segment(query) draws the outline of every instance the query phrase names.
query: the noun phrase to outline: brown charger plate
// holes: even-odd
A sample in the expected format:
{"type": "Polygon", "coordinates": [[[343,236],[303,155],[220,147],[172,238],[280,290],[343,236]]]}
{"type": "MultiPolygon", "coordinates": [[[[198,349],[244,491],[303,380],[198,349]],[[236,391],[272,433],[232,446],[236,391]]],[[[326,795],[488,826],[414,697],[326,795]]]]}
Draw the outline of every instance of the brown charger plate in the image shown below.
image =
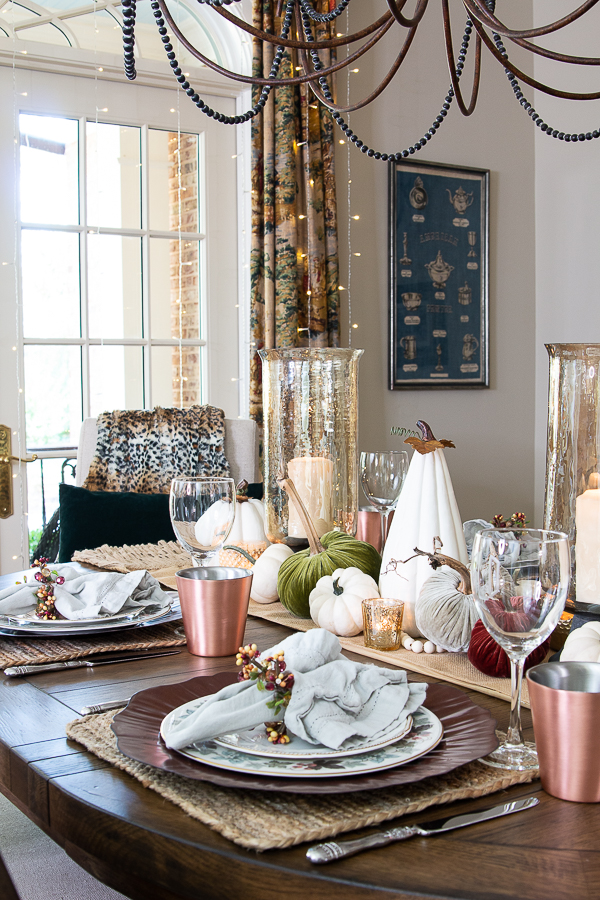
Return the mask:
{"type": "Polygon", "coordinates": [[[488,754],[498,746],[495,730],[496,723],[489,712],[474,704],[463,691],[446,684],[429,684],[424,705],[440,719],[444,732],[443,740],[426,755],[411,763],[378,773],[325,779],[268,778],[220,770],[189,759],[167,748],[160,735],[161,722],[170,711],[191,700],[214,693],[236,680],[235,674],[221,673],[211,676],[200,676],[181,683],[150,688],[133,695],[127,708],[114,717],[112,728],[117,737],[118,749],[126,756],[165,771],[226,787],[308,794],[331,794],[384,788],[389,786],[413,783],[428,777],[445,773],[488,754]]]}

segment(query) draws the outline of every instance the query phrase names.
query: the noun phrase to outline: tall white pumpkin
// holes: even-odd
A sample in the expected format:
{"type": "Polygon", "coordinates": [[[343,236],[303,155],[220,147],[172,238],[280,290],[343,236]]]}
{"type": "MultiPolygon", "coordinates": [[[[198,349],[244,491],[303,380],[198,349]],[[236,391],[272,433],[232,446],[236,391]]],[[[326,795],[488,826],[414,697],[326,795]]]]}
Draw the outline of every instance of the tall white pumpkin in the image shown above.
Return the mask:
{"type": "MultiPolygon", "coordinates": [[[[426,423],[419,422],[425,440],[410,439],[409,443],[421,447],[420,453],[415,450],[395,511],[383,552],[379,584],[381,596],[404,600],[403,630],[414,637],[418,636],[415,620],[415,605],[423,584],[433,573],[426,557],[418,557],[402,563],[412,557],[415,547],[432,553],[434,537],[440,536],[443,546],[443,553],[469,565],[468,555],[462,527],[462,523],[444,454],[443,444],[435,439],[426,423]]],[[[446,566],[441,571],[449,571],[446,566]]]]}

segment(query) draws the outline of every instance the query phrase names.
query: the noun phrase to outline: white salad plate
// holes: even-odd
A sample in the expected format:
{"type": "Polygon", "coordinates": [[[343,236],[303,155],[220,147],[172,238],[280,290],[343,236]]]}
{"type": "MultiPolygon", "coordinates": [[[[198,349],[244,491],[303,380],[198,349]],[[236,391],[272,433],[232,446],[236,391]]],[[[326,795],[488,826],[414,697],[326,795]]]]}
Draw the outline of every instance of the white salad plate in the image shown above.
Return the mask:
{"type": "MultiPolygon", "coordinates": [[[[443,730],[440,720],[428,708],[420,707],[413,715],[405,733],[383,747],[379,742],[371,748],[332,751],[328,748],[309,745],[294,736],[287,745],[272,745],[265,739],[264,753],[248,752],[246,744],[252,747],[251,737],[258,729],[209,741],[195,743],[176,752],[194,761],[217,768],[241,773],[274,777],[314,778],[347,776],[353,774],[369,774],[409,763],[431,751],[442,740],[443,730]],[[238,738],[238,744],[232,743],[234,738],[238,738]],[[310,755],[304,753],[308,746],[310,755]]],[[[198,701],[193,701],[167,714],[161,725],[161,737],[176,718],[186,717],[198,708],[198,701]]]]}
{"type": "Polygon", "coordinates": [[[349,756],[384,748],[404,737],[412,728],[412,716],[408,715],[406,719],[392,730],[383,738],[376,741],[372,739],[355,739],[349,747],[335,750],[321,745],[311,744],[296,736],[292,737],[289,743],[277,744],[269,742],[265,727],[259,726],[247,731],[225,735],[214,739],[214,743],[225,749],[233,749],[246,754],[264,757],[307,760],[349,756]]]}

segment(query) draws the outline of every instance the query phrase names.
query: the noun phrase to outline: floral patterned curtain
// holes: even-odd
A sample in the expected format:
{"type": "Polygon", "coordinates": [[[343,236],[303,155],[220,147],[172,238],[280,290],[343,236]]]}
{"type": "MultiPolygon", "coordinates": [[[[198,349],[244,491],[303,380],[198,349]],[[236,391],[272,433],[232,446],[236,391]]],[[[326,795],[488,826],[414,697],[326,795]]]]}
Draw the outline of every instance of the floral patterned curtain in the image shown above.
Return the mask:
{"type": "MultiPolygon", "coordinates": [[[[281,347],[325,347],[338,345],[339,322],[337,219],[334,164],[333,121],[330,114],[315,98],[308,85],[281,87],[273,90],[262,114],[252,120],[251,340],[254,351],[251,361],[250,386],[250,415],[262,425],[262,394],[261,361],[256,351],[281,347]]],[[[276,34],[280,32],[280,21],[275,15],[276,0],[254,0],[254,26],[276,34]]],[[[254,40],[253,74],[267,77],[272,63],[274,47],[254,40]]],[[[289,77],[296,72],[295,54],[285,53],[280,69],[281,77],[289,77]]],[[[330,10],[330,0],[317,0],[316,7],[321,13],[330,10]]],[[[330,25],[318,25],[319,33],[324,36],[330,25]]],[[[327,66],[330,60],[322,54],[322,63],[327,66]]],[[[258,99],[259,89],[254,88],[254,100],[258,99]]]]}

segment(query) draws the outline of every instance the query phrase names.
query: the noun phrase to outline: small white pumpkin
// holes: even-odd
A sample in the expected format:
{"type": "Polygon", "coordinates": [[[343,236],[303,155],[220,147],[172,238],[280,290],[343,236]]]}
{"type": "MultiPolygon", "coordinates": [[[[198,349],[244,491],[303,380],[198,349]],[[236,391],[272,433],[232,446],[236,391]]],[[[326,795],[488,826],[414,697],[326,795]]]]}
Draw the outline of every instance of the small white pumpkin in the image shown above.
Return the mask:
{"type": "Polygon", "coordinates": [[[263,501],[253,499],[241,500],[238,496],[234,521],[232,529],[227,539],[228,544],[251,543],[269,543],[265,531],[265,513],[263,501]]]}
{"type": "Polygon", "coordinates": [[[373,578],[355,567],[337,568],[332,574],[321,577],[309,596],[310,613],[313,620],[319,627],[340,636],[349,637],[359,634],[363,630],[362,599],[379,597],[379,590],[373,578]]]}
{"type": "Polygon", "coordinates": [[[269,545],[252,567],[253,576],[250,596],[252,600],[262,604],[269,604],[278,600],[277,581],[279,569],[284,560],[293,555],[293,550],[285,544],[278,543],[269,545]]]}
{"type": "Polygon", "coordinates": [[[600,662],[600,622],[596,621],[591,621],[586,623],[569,634],[566,640],[560,656],[561,662],[568,661],[595,662],[600,662]]]}

